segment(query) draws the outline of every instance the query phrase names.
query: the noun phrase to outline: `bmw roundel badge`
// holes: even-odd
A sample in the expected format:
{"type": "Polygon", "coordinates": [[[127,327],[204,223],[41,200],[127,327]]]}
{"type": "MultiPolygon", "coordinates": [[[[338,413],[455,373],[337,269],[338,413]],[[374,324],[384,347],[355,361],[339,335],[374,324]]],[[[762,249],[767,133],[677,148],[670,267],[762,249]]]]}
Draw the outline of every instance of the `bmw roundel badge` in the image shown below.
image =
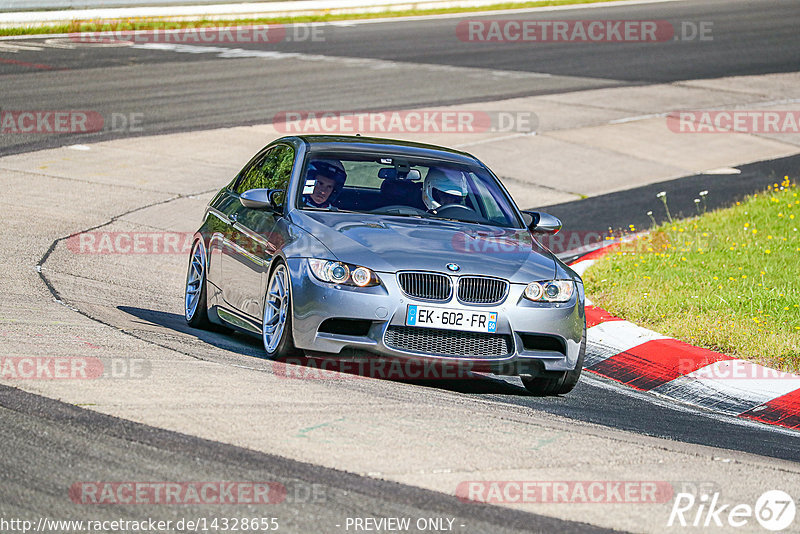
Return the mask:
{"type": "Polygon", "coordinates": [[[448,263],[446,266],[448,269],[449,270],[453,272],[457,272],[460,271],[461,267],[458,264],[454,263],[448,263]]]}

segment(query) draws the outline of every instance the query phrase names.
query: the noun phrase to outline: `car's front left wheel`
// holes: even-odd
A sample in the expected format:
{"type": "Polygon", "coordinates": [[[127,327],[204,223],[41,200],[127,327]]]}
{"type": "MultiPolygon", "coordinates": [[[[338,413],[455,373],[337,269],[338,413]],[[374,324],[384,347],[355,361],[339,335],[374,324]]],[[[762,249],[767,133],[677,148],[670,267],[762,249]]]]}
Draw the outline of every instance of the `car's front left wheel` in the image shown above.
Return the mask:
{"type": "Polygon", "coordinates": [[[292,332],[291,296],[290,292],[288,271],[285,264],[281,262],[273,270],[268,283],[263,312],[262,329],[262,338],[267,357],[272,359],[294,355],[297,351],[294,346],[292,332]]]}

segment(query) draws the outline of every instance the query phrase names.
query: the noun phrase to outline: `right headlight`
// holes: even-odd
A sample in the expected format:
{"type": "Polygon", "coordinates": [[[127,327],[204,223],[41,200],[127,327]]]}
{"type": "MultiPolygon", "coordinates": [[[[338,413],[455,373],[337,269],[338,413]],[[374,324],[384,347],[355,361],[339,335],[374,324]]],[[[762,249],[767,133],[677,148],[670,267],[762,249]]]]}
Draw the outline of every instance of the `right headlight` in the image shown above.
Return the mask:
{"type": "Polygon", "coordinates": [[[532,282],[528,284],[524,292],[524,296],[529,300],[537,302],[566,302],[570,300],[575,290],[575,283],[571,280],[551,280],[553,281],[532,282]]]}

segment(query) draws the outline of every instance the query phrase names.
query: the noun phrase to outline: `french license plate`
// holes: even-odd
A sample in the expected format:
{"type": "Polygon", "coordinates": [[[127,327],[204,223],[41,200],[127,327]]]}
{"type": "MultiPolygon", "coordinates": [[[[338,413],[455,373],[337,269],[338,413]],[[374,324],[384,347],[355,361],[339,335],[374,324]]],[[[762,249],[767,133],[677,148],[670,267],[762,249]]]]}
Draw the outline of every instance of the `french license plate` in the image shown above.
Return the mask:
{"type": "Polygon", "coordinates": [[[423,327],[489,333],[496,333],[498,312],[486,312],[421,306],[417,305],[409,305],[406,320],[406,326],[423,327]]]}

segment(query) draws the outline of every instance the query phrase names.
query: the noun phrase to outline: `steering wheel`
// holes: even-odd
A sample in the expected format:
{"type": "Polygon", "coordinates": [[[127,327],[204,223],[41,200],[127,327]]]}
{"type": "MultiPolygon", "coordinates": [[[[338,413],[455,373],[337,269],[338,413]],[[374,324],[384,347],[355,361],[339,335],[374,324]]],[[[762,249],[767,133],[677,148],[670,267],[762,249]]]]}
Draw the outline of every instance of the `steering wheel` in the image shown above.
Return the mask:
{"type": "Polygon", "coordinates": [[[462,204],[451,204],[442,207],[435,211],[437,215],[446,218],[459,219],[468,222],[473,222],[482,223],[487,220],[474,209],[462,204]]]}
{"type": "Polygon", "coordinates": [[[473,213],[477,215],[477,212],[473,209],[465,205],[461,204],[450,204],[441,207],[435,211],[437,214],[441,215],[446,212],[450,211],[457,212],[466,212],[473,213]]]}

